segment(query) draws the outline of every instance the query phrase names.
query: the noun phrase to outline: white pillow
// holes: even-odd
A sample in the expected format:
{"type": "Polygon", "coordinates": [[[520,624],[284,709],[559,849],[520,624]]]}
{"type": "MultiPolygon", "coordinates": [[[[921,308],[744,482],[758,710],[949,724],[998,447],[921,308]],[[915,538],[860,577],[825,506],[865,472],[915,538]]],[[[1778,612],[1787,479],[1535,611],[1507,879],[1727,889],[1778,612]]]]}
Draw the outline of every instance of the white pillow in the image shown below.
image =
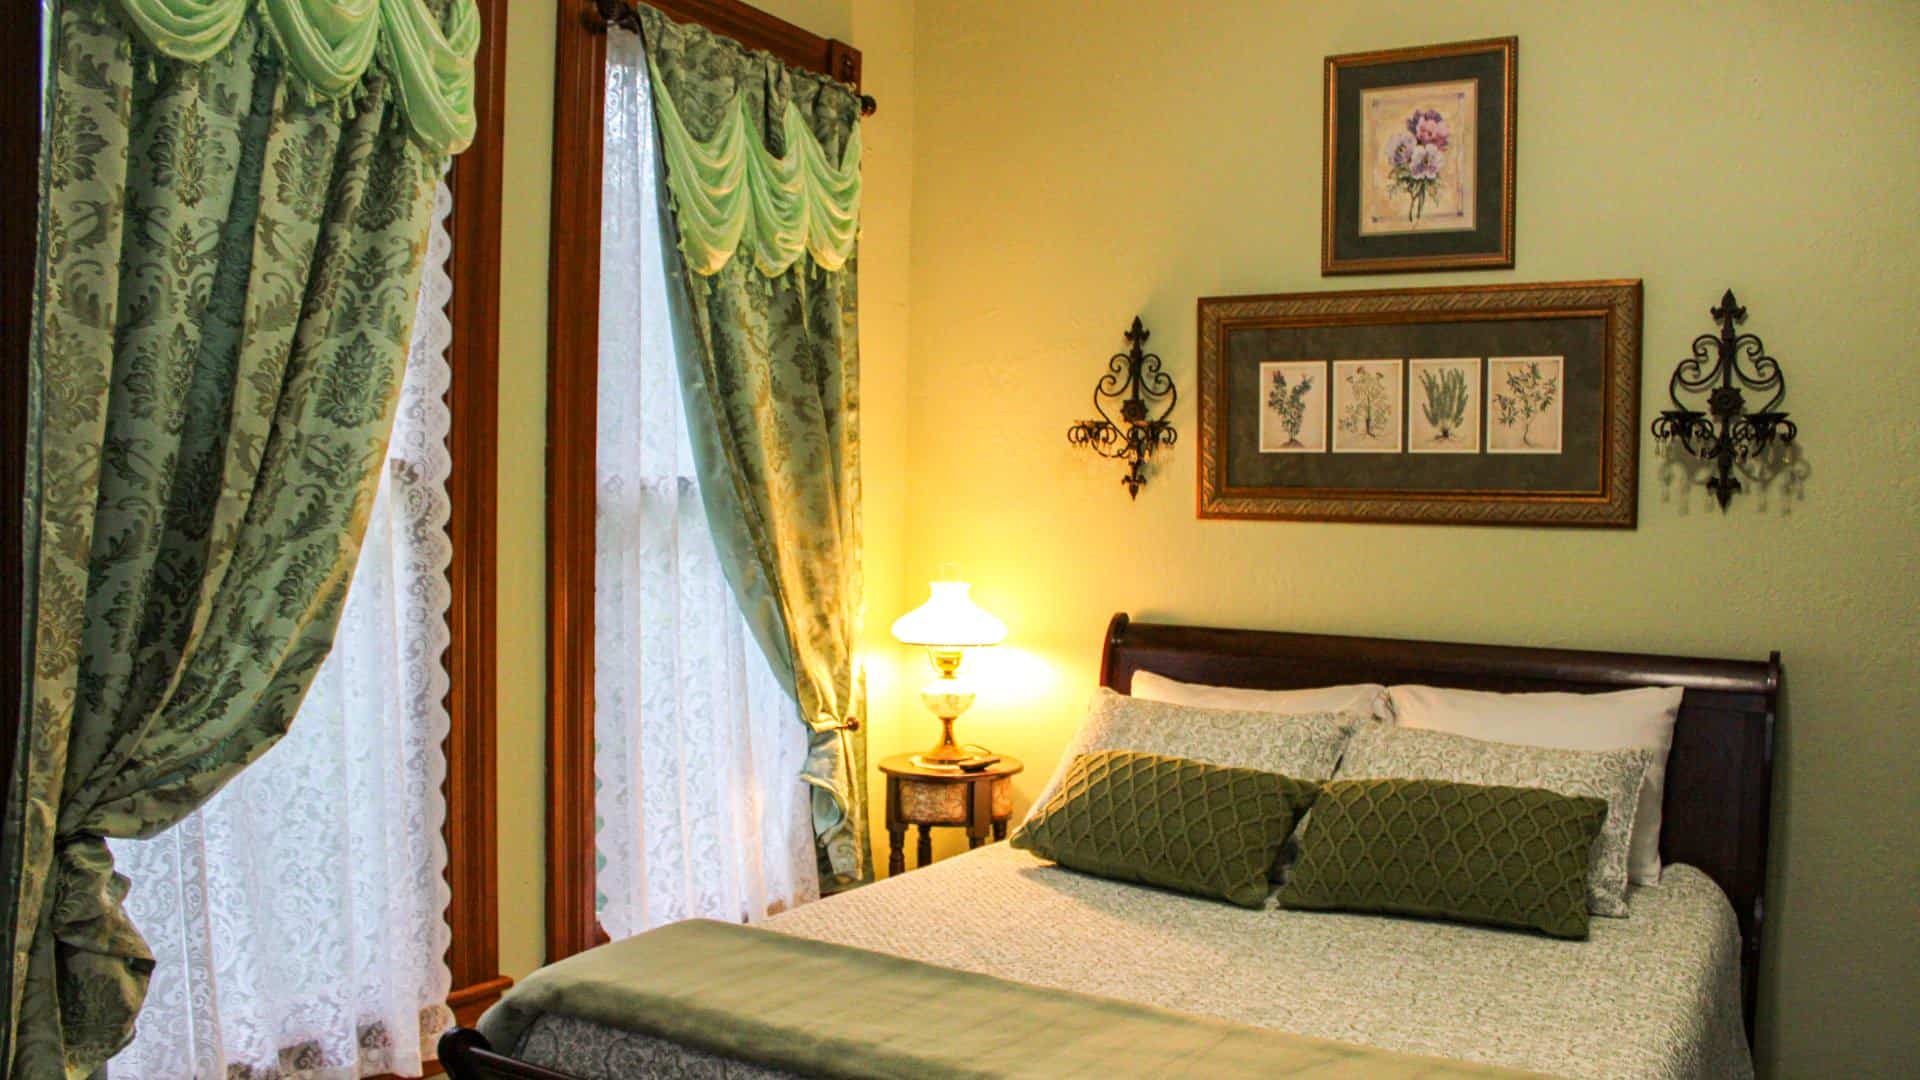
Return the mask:
{"type": "Polygon", "coordinates": [[[1130,695],[1146,700],[1201,707],[1286,714],[1333,712],[1387,719],[1387,687],[1379,684],[1359,684],[1295,690],[1265,690],[1186,683],[1153,672],[1141,670],[1134,673],[1130,695]]]}
{"type": "Polygon", "coordinates": [[[1183,758],[1220,766],[1250,768],[1306,780],[1326,780],[1333,775],[1354,721],[1329,712],[1282,716],[1266,712],[1225,710],[1149,701],[1120,694],[1103,687],[1095,691],[1080,729],[1062,754],[1051,778],[1031,804],[1028,817],[1049,801],[1076,757],[1104,750],[1121,750],[1183,758]]]}
{"type": "Polygon", "coordinates": [[[1669,686],[1590,694],[1552,692],[1508,694],[1396,684],[1388,692],[1393,713],[1402,727],[1441,731],[1489,741],[1548,748],[1581,750],[1648,749],[1655,751],[1642,788],[1630,846],[1629,875],[1634,884],[1658,885],[1661,869],[1659,852],[1666,766],[1683,690],[1669,686]]]}

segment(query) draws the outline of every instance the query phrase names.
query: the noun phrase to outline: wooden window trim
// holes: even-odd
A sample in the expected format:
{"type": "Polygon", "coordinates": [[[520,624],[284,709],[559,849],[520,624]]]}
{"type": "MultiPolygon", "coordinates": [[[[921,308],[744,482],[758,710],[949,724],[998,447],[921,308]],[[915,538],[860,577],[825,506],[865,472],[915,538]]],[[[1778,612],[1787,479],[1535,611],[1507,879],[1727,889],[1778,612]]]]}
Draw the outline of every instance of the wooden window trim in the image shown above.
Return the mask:
{"type": "MultiPolygon", "coordinates": [[[[445,660],[449,674],[445,838],[448,850],[451,1005],[459,1022],[469,1025],[512,983],[498,971],[496,764],[495,759],[498,313],[507,0],[477,0],[483,28],[475,84],[479,126],[472,148],[454,159],[449,183],[456,195],[448,224],[451,237],[450,452],[451,644],[445,660]]],[[[0,542],[0,770],[0,778],[10,776],[19,718],[24,460],[27,393],[26,377],[37,247],[37,215],[8,213],[0,219],[0,341],[0,542]]],[[[37,207],[40,97],[37,79],[0,79],[0,140],[14,162],[37,164],[0,171],[0,200],[13,207],[37,207]]],[[[31,72],[40,69],[40,14],[36,6],[30,17],[7,20],[0,30],[0,69],[31,72]]]]}
{"type": "Polygon", "coordinates": [[[449,272],[453,288],[447,309],[451,325],[449,409],[451,584],[450,645],[445,661],[449,675],[445,838],[448,854],[451,994],[448,999],[459,1023],[469,1026],[512,982],[499,973],[496,723],[497,655],[497,479],[499,311],[508,0],[476,0],[482,22],[480,50],[475,60],[475,96],[478,124],[473,145],[453,160],[449,182],[454,195],[449,227],[452,244],[449,272]]]}
{"type": "MultiPolygon", "coordinates": [[[[598,0],[561,0],[558,11],[549,291],[547,461],[548,754],[546,960],[554,962],[607,940],[595,913],[593,669],[594,665],[594,563],[601,188],[604,121],[606,26],[598,0]]],[[[650,0],[653,6],[676,20],[696,23],[799,67],[860,87],[861,53],[846,43],[820,37],[736,0],[650,0]]]]}

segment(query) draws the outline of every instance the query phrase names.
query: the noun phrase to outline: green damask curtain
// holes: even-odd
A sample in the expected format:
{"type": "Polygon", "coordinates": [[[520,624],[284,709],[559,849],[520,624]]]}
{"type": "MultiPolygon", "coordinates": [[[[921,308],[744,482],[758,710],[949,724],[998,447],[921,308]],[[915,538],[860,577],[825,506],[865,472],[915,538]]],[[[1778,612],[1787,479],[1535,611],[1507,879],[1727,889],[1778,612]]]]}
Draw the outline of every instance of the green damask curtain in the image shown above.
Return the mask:
{"type": "Polygon", "coordinates": [[[129,1040],[153,960],[120,905],[127,891],[103,838],[153,836],[190,812],[283,735],[331,641],[373,496],[411,330],[434,180],[472,133],[471,71],[478,26],[470,0],[58,0],[53,4],[30,395],[25,705],[3,819],[0,900],[12,925],[0,1059],[19,1077],[88,1076],[129,1040]]]}
{"type": "Polygon", "coordinates": [[[706,507],[731,586],[775,672],[788,680],[811,731],[807,771],[823,883],[830,887],[870,880],[865,810],[864,733],[846,723],[864,715],[864,686],[857,655],[861,602],[857,417],[858,373],[855,249],[859,191],[858,100],[849,89],[642,6],[641,15],[677,247],[669,271],[684,287],[676,305],[675,333],[683,395],[706,507]]]}

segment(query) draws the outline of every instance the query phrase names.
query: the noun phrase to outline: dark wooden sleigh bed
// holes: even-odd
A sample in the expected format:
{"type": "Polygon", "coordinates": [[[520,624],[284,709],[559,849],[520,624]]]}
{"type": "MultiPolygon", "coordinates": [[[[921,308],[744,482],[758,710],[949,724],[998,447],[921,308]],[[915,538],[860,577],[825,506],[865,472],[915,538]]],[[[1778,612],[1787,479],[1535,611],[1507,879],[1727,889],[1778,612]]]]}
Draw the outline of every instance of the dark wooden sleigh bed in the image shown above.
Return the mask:
{"type": "MultiPolygon", "coordinates": [[[[1290,689],[1363,682],[1406,683],[1507,692],[1551,691],[1596,692],[1652,686],[1678,686],[1685,690],[1668,762],[1661,849],[1663,863],[1688,863],[1706,873],[1729,898],[1739,925],[1742,1005],[1749,1041],[1752,1035],[1762,934],[1771,788],[1772,733],[1781,681],[1780,656],[1752,661],[1291,633],[1133,622],[1124,612],[1111,618],[1103,644],[1100,683],[1122,693],[1130,690],[1134,671],[1149,670],[1188,682],[1266,689],[1290,689]]],[[[477,1031],[455,1027],[440,1041],[440,1061],[455,1080],[570,1080],[565,1074],[523,1063],[495,1052],[477,1031]]]]}

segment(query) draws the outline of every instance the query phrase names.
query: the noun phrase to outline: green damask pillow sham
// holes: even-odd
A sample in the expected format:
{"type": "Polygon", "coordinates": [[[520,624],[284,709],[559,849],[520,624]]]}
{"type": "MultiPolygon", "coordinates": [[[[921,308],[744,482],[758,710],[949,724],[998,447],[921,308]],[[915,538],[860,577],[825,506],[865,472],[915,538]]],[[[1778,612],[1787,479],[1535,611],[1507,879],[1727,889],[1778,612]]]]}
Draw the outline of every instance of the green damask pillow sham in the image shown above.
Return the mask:
{"type": "Polygon", "coordinates": [[[1588,936],[1587,881],[1591,851],[1607,814],[1608,802],[1598,797],[1564,795],[1542,789],[1416,779],[1330,780],[1323,785],[1302,835],[1300,856],[1279,896],[1284,908],[1387,912],[1536,930],[1561,938],[1584,939],[1588,936]]]}
{"type": "Polygon", "coordinates": [[[1045,803],[1037,807],[1011,838],[1011,845],[1085,873],[1166,888],[1255,908],[1263,906],[1269,890],[1268,871],[1299,816],[1312,804],[1317,784],[1259,770],[1211,765],[1188,759],[1128,751],[1105,751],[1076,756],[1045,803]]]}

